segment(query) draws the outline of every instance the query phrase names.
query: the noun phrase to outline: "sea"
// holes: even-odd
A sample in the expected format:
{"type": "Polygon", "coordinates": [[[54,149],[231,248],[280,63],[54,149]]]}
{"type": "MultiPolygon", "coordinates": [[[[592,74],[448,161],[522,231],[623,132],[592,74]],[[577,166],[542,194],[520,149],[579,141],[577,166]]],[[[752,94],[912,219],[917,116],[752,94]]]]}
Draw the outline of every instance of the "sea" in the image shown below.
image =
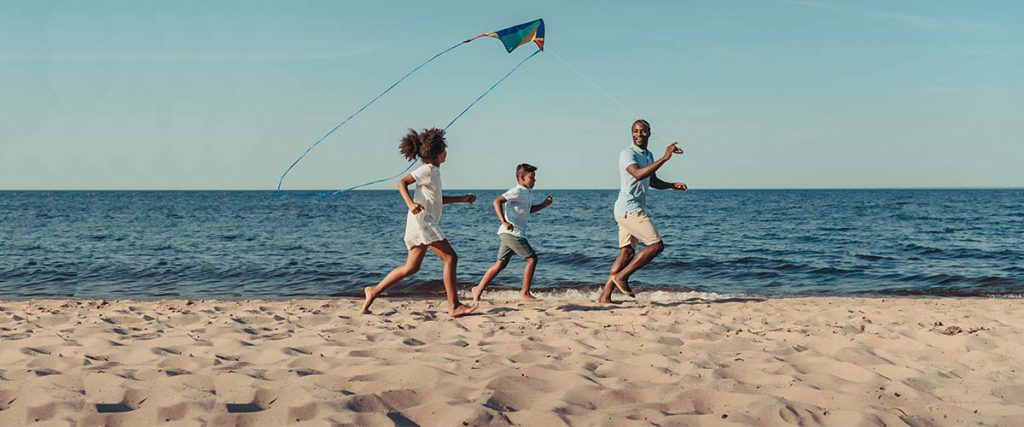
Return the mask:
{"type": "MultiPolygon", "coordinates": [[[[405,205],[396,190],[351,192],[326,198],[280,198],[273,191],[0,191],[0,298],[205,299],[271,299],[356,297],[405,260],[405,205]]],[[[904,296],[1020,298],[1024,293],[1024,189],[880,190],[699,190],[651,192],[648,210],[666,245],[664,252],[631,279],[637,293],[681,298],[695,295],[776,298],[798,296],[904,296]]],[[[541,297],[574,294],[593,296],[605,280],[617,251],[617,228],[611,211],[617,190],[537,190],[537,200],[551,194],[556,202],[529,218],[529,240],[540,256],[533,287],[541,297]]],[[[446,191],[446,195],[477,194],[477,203],[445,205],[440,226],[459,255],[458,278],[464,293],[496,259],[498,222],[491,203],[501,190],[446,191]]],[[[440,259],[429,253],[420,272],[391,289],[389,295],[403,297],[443,294],[440,259]]],[[[493,283],[496,288],[511,291],[519,288],[525,262],[515,257],[493,283]]]]}

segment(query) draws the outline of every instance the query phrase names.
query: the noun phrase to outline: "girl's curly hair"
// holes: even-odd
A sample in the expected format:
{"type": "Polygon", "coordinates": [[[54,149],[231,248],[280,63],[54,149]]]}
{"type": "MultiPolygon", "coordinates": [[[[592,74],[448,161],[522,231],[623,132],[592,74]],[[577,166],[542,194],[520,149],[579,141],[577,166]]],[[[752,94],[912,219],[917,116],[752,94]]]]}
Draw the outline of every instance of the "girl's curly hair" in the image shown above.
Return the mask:
{"type": "Polygon", "coordinates": [[[446,150],[445,131],[437,128],[430,128],[418,133],[413,129],[409,129],[408,133],[401,139],[399,149],[402,155],[410,161],[414,161],[418,157],[425,160],[433,160],[446,150]]]}

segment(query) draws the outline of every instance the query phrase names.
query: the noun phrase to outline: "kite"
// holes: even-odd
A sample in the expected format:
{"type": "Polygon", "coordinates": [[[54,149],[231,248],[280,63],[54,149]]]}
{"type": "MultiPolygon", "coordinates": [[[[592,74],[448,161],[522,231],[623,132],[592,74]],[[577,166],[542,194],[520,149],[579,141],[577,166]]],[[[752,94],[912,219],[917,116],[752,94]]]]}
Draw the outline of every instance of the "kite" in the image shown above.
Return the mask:
{"type": "MultiPolygon", "coordinates": [[[[536,20],[488,33],[483,33],[458,43],[436,54],[414,68],[345,119],[308,147],[285,171],[281,176],[278,183],[276,192],[281,199],[295,197],[296,195],[285,196],[281,191],[284,179],[293,168],[315,148],[341,127],[358,115],[413,74],[439,57],[463,45],[484,37],[493,37],[501,41],[508,53],[525,44],[533,42],[537,45],[538,49],[518,63],[459,113],[443,128],[446,130],[496,87],[527,61],[544,50],[545,27],[543,19],[536,20]]],[[[397,175],[372,181],[349,188],[310,195],[300,195],[296,197],[315,197],[320,199],[396,178],[409,171],[416,163],[412,162],[408,167],[397,175]]]]}

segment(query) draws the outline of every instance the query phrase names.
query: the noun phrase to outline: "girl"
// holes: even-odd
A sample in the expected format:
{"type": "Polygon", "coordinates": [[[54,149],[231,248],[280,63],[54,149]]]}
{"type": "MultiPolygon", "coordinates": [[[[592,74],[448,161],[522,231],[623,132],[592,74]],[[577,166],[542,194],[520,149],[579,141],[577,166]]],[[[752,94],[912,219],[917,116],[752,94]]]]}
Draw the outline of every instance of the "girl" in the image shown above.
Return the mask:
{"type": "Polygon", "coordinates": [[[366,314],[376,297],[389,287],[418,271],[429,247],[444,263],[443,278],[450,316],[459,317],[471,313],[476,307],[461,304],[458,299],[456,273],[458,257],[438,226],[443,204],[456,203],[473,203],[477,197],[471,194],[457,197],[442,196],[442,184],[439,168],[446,160],[446,143],[443,129],[431,128],[418,133],[411,129],[401,141],[399,147],[401,154],[410,161],[420,158],[425,163],[398,181],[398,189],[408,208],[407,221],[404,240],[408,250],[408,256],[404,265],[395,268],[376,285],[364,288],[365,300],[360,313],[366,314]],[[407,186],[416,183],[415,197],[410,196],[407,186]]]}

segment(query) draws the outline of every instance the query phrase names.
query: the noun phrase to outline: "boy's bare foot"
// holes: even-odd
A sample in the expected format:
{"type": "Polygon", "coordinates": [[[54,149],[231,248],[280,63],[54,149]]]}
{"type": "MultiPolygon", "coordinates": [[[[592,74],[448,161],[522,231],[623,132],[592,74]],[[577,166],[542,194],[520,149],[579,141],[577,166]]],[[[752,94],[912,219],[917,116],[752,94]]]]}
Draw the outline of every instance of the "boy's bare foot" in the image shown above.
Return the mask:
{"type": "Polygon", "coordinates": [[[475,286],[471,288],[474,303],[478,303],[480,300],[481,294],[482,296],[483,289],[478,286],[475,286]]]}
{"type": "Polygon", "coordinates": [[[471,313],[477,309],[477,306],[470,306],[463,304],[459,304],[461,305],[457,306],[449,311],[449,315],[454,318],[462,317],[471,313]]]}
{"type": "Polygon", "coordinates": [[[375,287],[369,286],[363,288],[364,290],[365,300],[360,311],[360,314],[370,314],[369,308],[375,298],[373,291],[375,287]]]}
{"type": "Polygon", "coordinates": [[[615,285],[619,290],[621,292],[631,298],[636,298],[634,293],[629,286],[627,281],[619,278],[615,275],[610,275],[609,279],[612,280],[615,285]]]}
{"type": "Polygon", "coordinates": [[[536,298],[536,297],[529,293],[524,293],[526,294],[521,294],[520,299],[522,301],[540,301],[540,299],[536,298]]]}

